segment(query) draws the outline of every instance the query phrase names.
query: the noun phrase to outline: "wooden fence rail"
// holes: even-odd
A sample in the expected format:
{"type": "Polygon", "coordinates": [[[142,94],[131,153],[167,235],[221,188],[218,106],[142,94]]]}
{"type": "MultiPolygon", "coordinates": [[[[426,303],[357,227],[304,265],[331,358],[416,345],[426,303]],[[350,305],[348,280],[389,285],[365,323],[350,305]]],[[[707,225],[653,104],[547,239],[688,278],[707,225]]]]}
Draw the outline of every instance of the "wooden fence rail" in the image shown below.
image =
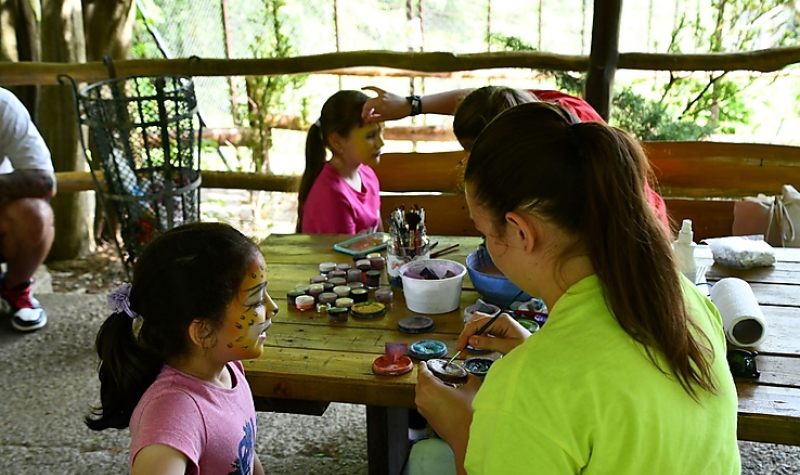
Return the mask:
{"type": "MultiPolygon", "coordinates": [[[[441,52],[422,53],[383,51],[352,51],[285,58],[245,59],[218,59],[204,58],[118,61],[114,63],[117,76],[152,75],[226,76],[316,73],[343,68],[371,66],[435,73],[497,68],[521,68],[572,71],[587,71],[590,57],[539,52],[507,52],[460,54],[441,52]]],[[[619,53],[618,69],[687,71],[724,71],[743,70],[767,72],[780,70],[788,65],[800,62],[800,46],[735,53],[689,54],[619,53]]],[[[0,70],[0,85],[52,85],[58,83],[57,77],[62,74],[69,75],[79,82],[93,82],[109,78],[107,67],[102,62],[78,63],[18,63],[2,63],[0,70]]]]}

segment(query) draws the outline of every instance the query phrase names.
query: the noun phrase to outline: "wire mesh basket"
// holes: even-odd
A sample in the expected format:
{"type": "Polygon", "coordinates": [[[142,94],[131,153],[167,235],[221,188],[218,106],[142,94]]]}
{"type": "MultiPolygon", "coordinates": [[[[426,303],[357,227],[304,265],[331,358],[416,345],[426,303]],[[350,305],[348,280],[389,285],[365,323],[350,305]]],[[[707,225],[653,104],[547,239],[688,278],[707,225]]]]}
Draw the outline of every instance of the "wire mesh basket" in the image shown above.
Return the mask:
{"type": "Polygon", "coordinates": [[[123,261],[128,269],[145,245],[159,234],[177,225],[199,220],[201,172],[198,159],[203,126],[197,117],[197,106],[192,79],[180,76],[130,77],[107,80],[89,85],[75,91],[80,122],[88,127],[98,156],[93,160],[86,154],[97,191],[103,202],[106,212],[114,212],[119,223],[124,248],[117,243],[123,261]]]}

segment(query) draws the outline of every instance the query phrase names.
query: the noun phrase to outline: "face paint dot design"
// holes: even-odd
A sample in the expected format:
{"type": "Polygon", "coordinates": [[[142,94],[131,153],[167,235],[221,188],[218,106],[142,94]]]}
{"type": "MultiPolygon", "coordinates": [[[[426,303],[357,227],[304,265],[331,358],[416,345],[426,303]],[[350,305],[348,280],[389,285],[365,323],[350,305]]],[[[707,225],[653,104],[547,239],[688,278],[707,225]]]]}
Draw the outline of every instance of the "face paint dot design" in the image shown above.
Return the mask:
{"type": "Polygon", "coordinates": [[[263,344],[266,339],[266,331],[271,324],[270,318],[275,312],[275,305],[267,293],[266,270],[262,259],[259,255],[251,264],[239,288],[238,294],[228,306],[226,310],[226,323],[221,330],[222,341],[231,352],[232,359],[246,359],[258,357],[262,353],[263,344]]]}

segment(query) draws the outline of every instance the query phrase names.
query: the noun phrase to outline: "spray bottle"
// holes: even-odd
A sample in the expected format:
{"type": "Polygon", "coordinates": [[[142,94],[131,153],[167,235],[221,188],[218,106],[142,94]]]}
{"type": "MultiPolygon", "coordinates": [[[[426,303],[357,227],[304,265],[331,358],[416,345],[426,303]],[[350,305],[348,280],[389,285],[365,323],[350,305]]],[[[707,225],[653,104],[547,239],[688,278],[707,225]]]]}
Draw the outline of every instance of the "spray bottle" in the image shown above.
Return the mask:
{"type": "Polygon", "coordinates": [[[678,234],[678,238],[673,243],[673,249],[677,262],[679,271],[685,275],[691,282],[695,282],[696,274],[696,266],[694,257],[694,253],[696,245],[693,241],[692,221],[689,219],[684,219],[680,230],[678,234]]]}

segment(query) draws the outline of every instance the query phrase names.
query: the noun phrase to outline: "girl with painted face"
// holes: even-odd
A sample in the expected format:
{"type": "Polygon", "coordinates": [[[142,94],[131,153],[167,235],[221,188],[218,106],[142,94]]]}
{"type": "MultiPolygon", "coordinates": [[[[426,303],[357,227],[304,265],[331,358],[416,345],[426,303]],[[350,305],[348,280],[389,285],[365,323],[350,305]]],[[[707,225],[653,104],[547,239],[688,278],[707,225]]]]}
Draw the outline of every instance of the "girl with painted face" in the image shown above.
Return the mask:
{"type": "Polygon", "coordinates": [[[171,473],[225,473],[264,474],[263,469],[255,452],[256,418],[252,395],[239,360],[260,357],[272,316],[277,313],[277,307],[267,292],[266,265],[257,246],[233,227],[219,223],[193,223],[169,230],[147,246],[135,266],[132,284],[125,284],[108,296],[112,313],[104,322],[97,336],[101,404],[85,420],[92,430],[130,427],[132,442],[129,465],[132,474],[171,473]]]}
{"type": "Polygon", "coordinates": [[[362,121],[361,112],[368,97],[360,91],[344,90],[334,94],[323,105],[319,120],[309,128],[306,144],[306,167],[300,183],[299,196],[297,231],[305,233],[330,233],[353,234],[381,230],[379,181],[371,166],[378,163],[383,142],[382,135],[383,124],[368,124],[362,121]],[[327,150],[331,150],[331,158],[326,160],[327,150]]]}
{"type": "Polygon", "coordinates": [[[465,197],[476,228],[485,235],[487,248],[496,266],[524,292],[542,297],[550,311],[546,325],[534,336],[505,314],[479,336],[475,334],[487,317],[477,317],[466,325],[457,343],[506,353],[492,365],[482,384],[476,378],[457,389],[442,384],[421,364],[419,368],[415,404],[453,451],[458,472],[473,474],[681,473],[732,474],[741,472],[736,436],[737,394],[726,360],[726,344],[719,312],[695,285],[680,274],[666,232],[647,203],[644,182],[649,166],[640,145],[625,132],[599,123],[578,123],[559,106],[538,102],[514,106],[489,123],[474,144],[465,169],[465,197]]]}

